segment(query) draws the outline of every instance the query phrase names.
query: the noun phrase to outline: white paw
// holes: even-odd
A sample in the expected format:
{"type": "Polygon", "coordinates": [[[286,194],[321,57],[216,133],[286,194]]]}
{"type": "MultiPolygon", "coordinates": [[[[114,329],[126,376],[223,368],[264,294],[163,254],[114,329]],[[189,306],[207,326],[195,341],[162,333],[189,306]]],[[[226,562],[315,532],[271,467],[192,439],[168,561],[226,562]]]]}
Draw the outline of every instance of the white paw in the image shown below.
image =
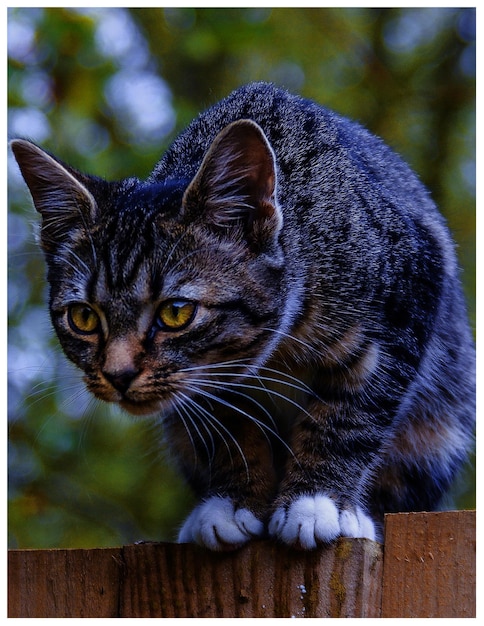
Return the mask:
{"type": "Polygon", "coordinates": [[[372,540],[376,540],[376,530],[373,520],[358,506],[351,510],[343,510],[340,514],[340,520],[341,536],[359,538],[367,538],[372,540]]]}
{"type": "Polygon", "coordinates": [[[185,521],[179,533],[178,543],[196,543],[212,550],[219,551],[238,548],[251,539],[262,535],[264,528],[263,523],[254,516],[252,512],[247,509],[235,509],[230,498],[214,496],[199,504],[191,513],[185,521]]]}
{"type": "Polygon", "coordinates": [[[293,501],[288,508],[281,506],[274,513],[269,524],[269,533],[289,545],[297,545],[305,549],[315,549],[318,544],[331,542],[339,536],[354,537],[365,537],[374,540],[376,536],[374,524],[361,508],[339,510],[332,498],[322,494],[317,494],[313,496],[304,495],[293,501]]]}

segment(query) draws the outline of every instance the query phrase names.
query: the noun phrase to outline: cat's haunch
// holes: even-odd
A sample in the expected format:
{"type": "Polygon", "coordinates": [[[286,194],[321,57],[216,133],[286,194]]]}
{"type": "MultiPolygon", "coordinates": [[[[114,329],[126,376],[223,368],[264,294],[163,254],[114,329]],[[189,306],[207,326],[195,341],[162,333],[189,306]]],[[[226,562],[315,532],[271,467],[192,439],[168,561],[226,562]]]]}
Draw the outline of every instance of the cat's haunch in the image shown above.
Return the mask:
{"type": "Polygon", "coordinates": [[[146,182],[133,178],[111,183],[79,172],[26,140],[14,140],[11,146],[41,218],[40,240],[48,268],[51,319],[65,353],[83,372],[88,389],[101,400],[118,403],[134,415],[154,414],[162,421],[170,451],[201,501],[182,526],[179,541],[194,541],[216,550],[234,549],[254,537],[268,536],[308,550],[341,536],[380,538],[383,512],[435,509],[464,462],[473,443],[475,416],[475,356],[453,243],[443,219],[414,173],[385,144],[358,125],[310,101],[262,82],[242,87],[195,119],[170,147],[146,182]]]}

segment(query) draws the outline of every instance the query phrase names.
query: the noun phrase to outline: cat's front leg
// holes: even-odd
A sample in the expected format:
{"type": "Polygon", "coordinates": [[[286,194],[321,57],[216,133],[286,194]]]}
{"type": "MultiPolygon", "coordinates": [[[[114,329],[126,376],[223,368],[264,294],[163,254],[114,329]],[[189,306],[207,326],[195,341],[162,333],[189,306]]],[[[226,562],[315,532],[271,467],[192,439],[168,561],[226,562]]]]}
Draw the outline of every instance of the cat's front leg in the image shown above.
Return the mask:
{"type": "Polygon", "coordinates": [[[289,545],[297,546],[303,549],[313,549],[323,543],[328,543],[340,536],[367,538],[375,540],[377,535],[374,522],[366,512],[358,505],[346,505],[345,508],[340,508],[334,498],[322,492],[318,492],[312,495],[303,494],[295,497],[290,504],[278,506],[271,518],[269,525],[269,534],[289,545]]]}
{"type": "Polygon", "coordinates": [[[178,536],[178,543],[196,543],[212,550],[223,551],[236,549],[253,539],[263,536],[270,504],[276,492],[276,478],[272,462],[273,454],[269,440],[256,423],[236,417],[217,415],[218,430],[224,434],[223,438],[217,439],[217,432],[211,434],[210,439],[198,445],[194,436],[190,438],[182,424],[169,425],[169,434],[172,445],[176,446],[178,459],[185,459],[182,468],[187,479],[200,501],[184,522],[178,536]]]}
{"type": "Polygon", "coordinates": [[[311,549],[334,540],[339,536],[367,538],[374,540],[379,538],[379,527],[367,511],[365,495],[371,475],[368,470],[380,445],[380,430],[371,425],[376,418],[361,407],[353,408],[348,404],[325,404],[317,402],[313,405],[310,412],[300,418],[295,426],[291,445],[293,454],[289,458],[284,478],[270,518],[268,529],[271,536],[287,544],[306,549],[311,549]]]}

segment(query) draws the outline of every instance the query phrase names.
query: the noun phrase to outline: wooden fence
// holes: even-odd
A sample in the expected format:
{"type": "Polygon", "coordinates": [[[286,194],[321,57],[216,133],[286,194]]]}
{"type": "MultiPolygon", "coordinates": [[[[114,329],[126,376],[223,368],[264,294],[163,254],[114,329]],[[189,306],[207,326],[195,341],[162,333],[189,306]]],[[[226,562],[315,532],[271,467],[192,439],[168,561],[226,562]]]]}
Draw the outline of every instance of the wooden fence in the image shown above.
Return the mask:
{"type": "Polygon", "coordinates": [[[255,542],[234,553],[211,553],[195,545],[161,544],[152,543],[105,549],[33,550],[9,550],[9,617],[379,617],[475,617],[476,587],[475,560],[475,511],[397,514],[386,516],[384,546],[366,539],[340,539],[333,545],[310,552],[301,552],[270,542],[255,542]]]}

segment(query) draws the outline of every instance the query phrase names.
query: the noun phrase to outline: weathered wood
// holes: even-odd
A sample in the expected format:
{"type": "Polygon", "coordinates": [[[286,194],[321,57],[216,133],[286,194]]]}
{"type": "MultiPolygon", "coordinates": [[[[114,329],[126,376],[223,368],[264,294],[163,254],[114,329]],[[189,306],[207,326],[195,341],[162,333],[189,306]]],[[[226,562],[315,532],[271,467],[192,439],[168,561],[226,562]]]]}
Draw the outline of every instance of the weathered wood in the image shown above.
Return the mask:
{"type": "Polygon", "coordinates": [[[382,613],[382,617],[476,617],[476,517],[474,511],[419,513],[387,515],[385,522],[385,544],[382,613]]]}
{"type": "Polygon", "coordinates": [[[124,617],[375,617],[380,613],[382,553],[380,545],[368,540],[341,539],[335,544],[313,552],[299,552],[267,542],[254,542],[236,553],[210,553],[196,546],[165,544],[127,546],[124,552],[126,571],[130,573],[125,578],[121,595],[120,614],[124,617]]]}
{"type": "Polygon", "coordinates": [[[118,549],[9,551],[9,617],[330,617],[376,617],[380,614],[382,555],[381,545],[368,540],[341,539],[334,544],[313,552],[300,552],[268,542],[255,542],[234,553],[211,553],[197,546],[159,543],[134,545],[118,549]]]}
{"type": "Polygon", "coordinates": [[[118,613],[120,580],[122,575],[122,557],[120,549],[70,550],[17,550],[9,551],[8,586],[9,617],[116,617],[118,613]]]}
{"type": "Polygon", "coordinates": [[[110,549],[82,550],[9,550],[9,617],[336,617],[475,616],[475,512],[402,514],[387,516],[385,550],[378,544],[369,540],[341,539],[334,544],[311,552],[301,552],[270,542],[255,542],[234,553],[212,553],[193,545],[150,543],[110,549]]]}

